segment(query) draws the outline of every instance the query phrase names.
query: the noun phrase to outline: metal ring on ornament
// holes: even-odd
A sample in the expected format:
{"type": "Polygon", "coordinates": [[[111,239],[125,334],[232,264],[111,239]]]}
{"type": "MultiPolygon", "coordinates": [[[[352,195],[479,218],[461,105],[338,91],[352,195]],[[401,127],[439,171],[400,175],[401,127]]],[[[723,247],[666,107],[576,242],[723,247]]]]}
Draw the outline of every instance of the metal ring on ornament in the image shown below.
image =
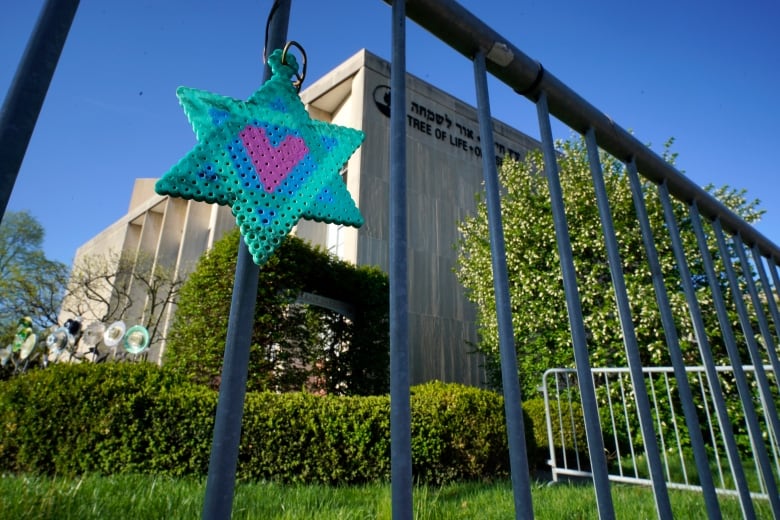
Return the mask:
{"type": "Polygon", "coordinates": [[[110,348],[116,347],[122,340],[127,329],[126,325],[122,320],[111,323],[106,329],[103,334],[103,343],[110,348]]]}
{"type": "Polygon", "coordinates": [[[68,347],[71,337],[69,331],[64,327],[59,327],[47,336],[46,343],[51,354],[59,355],[68,347]]]}
{"type": "Polygon", "coordinates": [[[288,65],[286,60],[288,52],[291,47],[296,47],[300,51],[302,58],[302,69],[300,73],[295,71],[296,80],[292,83],[298,92],[299,92],[305,78],[307,69],[307,58],[306,53],[302,46],[297,42],[292,40],[287,42],[283,49],[281,60],[282,65],[288,65]]]}
{"type": "Polygon", "coordinates": [[[126,352],[130,354],[139,354],[148,349],[150,340],[149,332],[146,328],[140,325],[135,325],[128,329],[124,337],[123,346],[126,352]]]}

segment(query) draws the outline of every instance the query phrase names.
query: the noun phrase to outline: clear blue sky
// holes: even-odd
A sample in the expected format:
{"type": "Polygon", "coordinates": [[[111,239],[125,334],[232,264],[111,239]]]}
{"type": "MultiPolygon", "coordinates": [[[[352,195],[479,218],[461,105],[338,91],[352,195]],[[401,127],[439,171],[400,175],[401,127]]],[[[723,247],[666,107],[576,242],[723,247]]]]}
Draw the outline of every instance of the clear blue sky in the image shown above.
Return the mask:
{"type": "MultiPolygon", "coordinates": [[[[780,4],[775,0],[709,0],[635,2],[563,0],[463,0],[462,4],[625,128],[659,152],[668,137],[675,137],[679,167],[697,183],[731,184],[761,199],[767,214],[757,228],[769,238],[780,242],[780,208],[777,124],[780,119],[780,4]]],[[[78,247],[125,214],[135,177],[159,177],[195,144],[195,138],[174,94],[180,84],[245,99],[260,86],[265,18],[272,0],[140,0],[134,1],[82,0],[9,204],[9,210],[29,209],[43,224],[47,234],[44,246],[48,256],[69,264],[78,247]]],[[[390,39],[390,8],[380,0],[293,0],[289,37],[303,44],[310,60],[307,85],[362,48],[389,59],[390,39]]],[[[408,71],[473,104],[475,99],[471,64],[418,27],[410,23],[408,71]]],[[[7,90],[44,1],[26,0],[5,3],[0,18],[0,94],[7,90]]],[[[534,107],[496,82],[490,83],[494,116],[537,138],[534,107]]],[[[568,138],[569,131],[558,126],[556,138],[568,138]]]]}

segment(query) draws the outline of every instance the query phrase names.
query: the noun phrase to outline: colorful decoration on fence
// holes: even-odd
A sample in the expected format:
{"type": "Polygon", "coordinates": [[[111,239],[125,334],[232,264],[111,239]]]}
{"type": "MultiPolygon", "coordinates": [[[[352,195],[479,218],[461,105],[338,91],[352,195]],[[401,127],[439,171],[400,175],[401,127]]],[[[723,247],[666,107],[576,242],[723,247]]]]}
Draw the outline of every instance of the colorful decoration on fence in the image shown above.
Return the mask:
{"type": "Polygon", "coordinates": [[[18,352],[21,348],[27,338],[33,333],[32,324],[32,320],[29,316],[18,319],[16,333],[12,343],[13,347],[12,348],[13,352],[18,352]]]}
{"type": "Polygon", "coordinates": [[[360,131],[314,120],[309,117],[291,80],[298,70],[297,60],[290,54],[277,49],[267,58],[273,76],[245,102],[203,91],[181,87],[176,93],[196,134],[199,144],[156,183],[155,189],[159,194],[230,206],[255,263],[262,265],[301,218],[360,227],[364,221],[340,176],[341,168],[362,142],[364,134],[360,131]]]}
{"type": "Polygon", "coordinates": [[[123,338],[123,348],[130,354],[139,354],[145,351],[149,348],[150,340],[150,336],[148,330],[144,327],[140,325],[136,325],[128,328],[123,338]]]}

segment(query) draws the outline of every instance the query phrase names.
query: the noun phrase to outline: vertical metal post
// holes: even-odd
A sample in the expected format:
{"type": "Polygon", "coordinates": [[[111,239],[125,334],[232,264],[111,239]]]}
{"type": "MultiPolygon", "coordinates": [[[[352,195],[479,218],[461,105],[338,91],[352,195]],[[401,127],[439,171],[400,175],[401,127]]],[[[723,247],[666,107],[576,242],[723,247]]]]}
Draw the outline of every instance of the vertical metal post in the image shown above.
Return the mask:
{"type": "Polygon", "coordinates": [[[664,519],[673,517],[657,442],[656,433],[653,428],[652,415],[640,359],[638,346],[625,284],[621,261],[599,158],[595,132],[591,126],[585,134],[589,163],[595,189],[598,208],[606,246],[613,287],[616,298],[620,324],[639,415],[639,421],[644,443],[657,511],[660,518],[664,519]]]}
{"type": "Polygon", "coordinates": [[[392,519],[397,520],[411,520],[413,515],[411,441],[411,421],[409,365],[407,231],[406,172],[406,65],[405,54],[406,0],[395,0],[392,6],[392,36],[390,150],[390,205],[389,209],[390,317],[391,481],[392,505],[392,519]]]}
{"type": "MultiPolygon", "coordinates": [[[[764,339],[769,360],[775,374],[780,374],[780,361],[778,358],[774,336],[770,330],[768,321],[754,281],[754,277],[750,270],[750,267],[743,242],[738,234],[733,237],[735,247],[742,267],[743,277],[755,311],[761,333],[764,339]]],[[[772,395],[768,394],[769,402],[764,404],[776,410],[778,408],[772,400],[772,395]]],[[[761,276],[760,256],[756,264],[756,268],[761,276]]],[[[775,430],[775,435],[780,435],[780,431],[775,430]]]]}
{"type": "MultiPolygon", "coordinates": [[[[776,334],[780,334],[780,316],[769,279],[766,272],[759,249],[755,244],[751,249],[753,259],[757,269],[766,299],[768,304],[775,328],[776,334]]],[[[776,377],[780,377],[780,374],[776,373],[776,377]]]]}
{"type": "MultiPolygon", "coordinates": [[[[765,410],[769,418],[769,425],[776,435],[780,435],[780,421],[778,417],[777,409],[774,405],[772,395],[764,368],[764,361],[759,351],[754,331],[744,299],[744,294],[736,274],[720,221],[716,219],[713,223],[713,227],[735,304],[751,360],[754,366],[758,386],[761,405],[765,410]]],[[[740,261],[745,268],[742,276],[750,294],[752,285],[752,274],[747,267],[743,244],[739,236],[734,235],[734,247],[740,261]]],[[[761,311],[757,308],[757,314],[760,319],[761,311]]]]}
{"type": "MultiPolygon", "coordinates": [[[[557,373],[552,371],[555,369],[548,369],[543,373],[541,390],[543,395],[545,410],[545,416],[548,438],[548,444],[550,459],[549,465],[552,467],[552,482],[558,482],[557,464],[555,446],[555,440],[552,425],[552,416],[547,379],[551,373],[557,382],[557,373]]],[[[558,430],[563,434],[563,427],[558,430]]]]}
{"type": "Polygon", "coordinates": [[[721,433],[739,497],[744,519],[755,519],[755,512],[745,474],[734,436],[723,393],[705,326],[688,265],[679,230],[667,186],[665,182],[659,185],[659,197],[663,207],[667,226],[680,275],[680,281],[685,294],[699,350],[707,377],[721,433]]]}
{"type": "MultiPolygon", "coordinates": [[[[226,341],[221,381],[218,400],[202,516],[206,520],[226,520],[231,517],[242,422],[248,367],[257,291],[259,268],[254,262],[244,241],[240,240],[226,341]]],[[[279,0],[270,25],[268,35],[268,49],[282,48],[286,41],[291,0],[279,0]]],[[[264,82],[270,78],[270,69],[265,67],[264,82]]]]}
{"type": "MultiPolygon", "coordinates": [[[[719,276],[715,270],[707,239],[704,233],[697,205],[694,201],[690,206],[691,223],[696,236],[708,281],[712,294],[725,345],[732,367],[745,418],[754,456],[764,479],[774,487],[775,482],[767,451],[762,439],[762,434],[753,402],[753,393],[747,380],[729,316],[719,283],[719,276]]],[[[773,514],[776,518],[780,517],[780,496],[775,492],[768,494],[773,514]]],[[[722,233],[717,233],[720,228],[720,223],[714,220],[713,227],[718,237],[718,246],[722,256],[729,253],[724,243],[721,249],[722,233]]]]}
{"type": "Polygon", "coordinates": [[[527,454],[522,413],[522,403],[518,377],[517,354],[515,350],[505,246],[500,203],[499,185],[494,152],[493,126],[490,110],[485,55],[480,50],[474,57],[474,70],[481,144],[483,149],[482,158],[491,251],[491,255],[499,339],[499,348],[510,460],[510,466],[516,519],[533,519],[533,511],[527,454]]]}
{"type": "Polygon", "coordinates": [[[550,192],[553,217],[573,344],[575,361],[582,402],[588,447],[592,468],[599,517],[604,520],[616,518],[610,490],[607,465],[596,399],[594,382],[592,376],[577,280],[558,172],[557,161],[551,129],[546,93],[542,92],[536,103],[544,158],[544,164],[550,192]]]}
{"type": "Polygon", "coordinates": [[[701,485],[709,518],[713,519],[722,517],[706,452],[696,408],[685,368],[685,364],[680,347],[677,330],[652,233],[642,188],[633,158],[626,166],[636,212],[647,256],[666,341],[678,386],[679,395],[689,433],[701,485]]]}
{"type": "MultiPolygon", "coordinates": [[[[780,277],[778,277],[777,267],[776,263],[771,256],[768,260],[770,273],[773,283],[774,291],[772,291],[770,286],[767,286],[767,295],[769,299],[774,301],[774,298],[778,296],[778,291],[780,291],[780,277]]],[[[778,336],[780,337],[780,317],[775,316],[775,321],[776,321],[775,325],[778,332],[778,336]]],[[[780,378],[780,373],[775,376],[780,378]]]]}
{"type": "Polygon", "coordinates": [[[0,220],[2,220],[44,100],[79,4],[79,0],[48,0],[42,10],[18,68],[0,111],[0,220]]]}

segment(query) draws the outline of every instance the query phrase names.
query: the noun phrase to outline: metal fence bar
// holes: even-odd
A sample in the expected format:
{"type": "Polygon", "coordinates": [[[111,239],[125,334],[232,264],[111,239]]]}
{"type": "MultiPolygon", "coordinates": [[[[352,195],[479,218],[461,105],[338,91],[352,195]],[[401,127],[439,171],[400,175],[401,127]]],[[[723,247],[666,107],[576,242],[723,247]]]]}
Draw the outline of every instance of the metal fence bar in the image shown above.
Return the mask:
{"type": "MultiPolygon", "coordinates": [[[[694,201],[690,206],[690,213],[691,223],[696,236],[709,285],[713,298],[728,356],[734,369],[734,374],[745,417],[754,457],[765,480],[774,483],[774,477],[770,466],[766,448],[763,442],[756,412],[753,403],[753,396],[742,368],[742,363],[727,310],[719,284],[718,276],[715,270],[706,237],[704,233],[697,205],[694,201]]],[[[775,493],[769,493],[771,507],[775,517],[780,517],[780,497],[775,493]]],[[[720,252],[723,257],[725,246],[722,233],[717,233],[720,252]]]]}
{"type": "MultiPolygon", "coordinates": [[[[768,427],[767,431],[768,437],[767,441],[769,444],[772,455],[774,461],[775,469],[775,475],[778,475],[780,472],[780,459],[778,458],[777,439],[772,429],[768,427]]],[[[764,420],[768,425],[769,421],[766,410],[763,410],[764,420]]]]}
{"type": "Polygon", "coordinates": [[[589,163],[596,194],[596,198],[606,246],[613,287],[617,302],[618,313],[629,367],[639,414],[639,421],[644,439],[644,446],[653,487],[656,506],[660,518],[672,518],[672,512],[663,472],[657,441],[652,419],[650,404],[642,373],[642,368],[623,271],[621,259],[602,171],[594,128],[590,127],[585,134],[589,163]]]}
{"type": "MultiPolygon", "coordinates": [[[[607,374],[604,374],[605,383],[607,390],[606,394],[608,407],[610,415],[610,422],[612,434],[612,438],[615,448],[615,456],[619,462],[621,459],[620,442],[619,444],[617,425],[615,418],[614,410],[612,402],[611,393],[609,383],[609,378],[607,374]]],[[[622,466],[619,463],[618,466],[621,476],[623,472],[622,466]]]]}
{"type": "MultiPolygon", "coordinates": [[[[548,403],[558,403],[558,410],[545,409],[549,417],[566,414],[562,406],[570,406],[561,396],[561,386],[558,382],[567,380],[576,373],[574,368],[557,368],[547,370],[543,375],[544,386],[542,390],[546,392],[548,403]],[[550,396],[550,386],[554,386],[555,396],[550,396]]],[[[640,456],[638,453],[631,456],[631,461],[623,460],[624,466],[629,461],[634,468],[633,472],[624,472],[621,465],[617,465],[609,476],[610,481],[651,486],[653,482],[644,476],[644,471],[639,463],[640,456]]],[[[631,370],[627,367],[609,367],[605,368],[592,368],[593,379],[599,382],[598,387],[607,387],[611,384],[608,375],[614,374],[620,383],[624,374],[628,375],[631,370]]],[[[671,390],[671,381],[669,377],[674,371],[673,367],[648,367],[643,369],[644,376],[652,381],[655,377],[667,387],[661,391],[668,396],[671,390]]],[[[702,491],[701,485],[691,484],[683,474],[682,480],[674,473],[669,472],[667,487],[684,490],[702,491]]],[[[581,468],[571,466],[565,463],[560,467],[552,466],[552,474],[580,477],[592,477],[592,473],[581,468]]],[[[763,481],[759,477],[760,491],[747,493],[749,514],[742,514],[747,518],[755,517],[751,499],[769,500],[763,481]]],[[[686,367],[686,373],[691,374],[698,378],[702,398],[706,397],[707,391],[703,383],[702,374],[706,374],[705,366],[686,367]]],[[[718,495],[739,496],[739,490],[727,488],[728,483],[721,477],[721,486],[715,489],[718,495]]],[[[673,449],[680,451],[683,441],[679,431],[669,441],[674,443],[673,449]]],[[[727,366],[718,366],[716,375],[734,373],[734,367],[727,366]]],[[[756,369],[752,364],[738,367],[744,373],[752,373],[755,378],[756,369]]],[[[561,438],[561,448],[567,451],[572,450],[565,438],[561,438]]],[[[635,434],[634,433],[629,422],[627,428],[627,441],[635,434]]],[[[764,370],[774,374],[771,365],[765,365],[764,370]]],[[[650,385],[654,392],[659,392],[657,385],[654,383],[650,385]]],[[[548,435],[552,433],[552,423],[548,421],[548,435]]],[[[659,406],[670,405],[659,398],[659,406]]],[[[757,467],[755,475],[760,476],[760,471],[757,467]]]]}
{"type": "MultiPolygon", "coordinates": [[[[780,338],[780,316],[778,313],[778,308],[764,266],[759,250],[754,246],[751,250],[752,255],[767,302],[775,329],[775,334],[780,338]]],[[[780,439],[771,430],[771,446],[775,463],[779,475],[780,473],[780,443],[780,439]]],[[[776,364],[773,364],[773,373],[775,380],[775,389],[778,384],[776,364]]],[[[770,348],[770,355],[776,356],[776,346],[770,348]]],[[[768,333],[772,340],[772,344],[776,345],[771,330],[768,333]]]]}
{"type": "MultiPolygon", "coordinates": [[[[722,228],[717,218],[713,223],[713,228],[720,252],[723,259],[725,270],[731,289],[732,296],[737,309],[740,323],[751,360],[756,367],[756,374],[761,405],[769,419],[768,425],[773,429],[775,433],[780,433],[780,422],[778,418],[777,409],[771,404],[773,400],[767,376],[763,368],[763,361],[742,293],[737,275],[731,259],[722,228]]],[[[734,236],[733,244],[743,266],[743,277],[749,288],[752,282],[751,275],[744,259],[744,250],[738,236],[734,236]]],[[[769,479],[765,482],[769,485],[769,479]]],[[[768,486],[773,490],[773,486],[768,486]]]]}
{"type": "MultiPolygon", "coordinates": [[[[517,356],[514,340],[505,247],[500,202],[499,183],[495,160],[492,153],[484,153],[482,159],[486,193],[486,200],[498,328],[501,369],[509,449],[510,463],[516,518],[533,519],[533,512],[521,402],[522,404],[518,375],[517,356]]],[[[485,150],[494,150],[492,120],[490,110],[484,53],[477,52],[473,60],[481,143],[485,150]]]]}
{"type": "MultiPolygon", "coordinates": [[[[685,364],[680,347],[677,329],[672,312],[650,224],[643,191],[633,159],[626,164],[626,172],[631,187],[634,205],[639,222],[653,282],[657,303],[659,308],[667,346],[678,383],[683,412],[691,439],[691,443],[697,468],[704,493],[705,504],[711,518],[719,518],[721,514],[716,495],[696,409],[689,382],[685,373],[685,364]]],[[[674,236],[680,236],[678,231],[674,236]]]]}
{"type": "MultiPolygon", "coordinates": [[[[775,260],[772,258],[768,258],[769,269],[773,284],[772,285],[774,288],[774,292],[770,290],[770,286],[767,286],[768,295],[772,296],[768,299],[774,300],[780,293],[780,278],[778,275],[777,266],[775,260]]],[[[775,325],[778,332],[778,337],[780,337],[780,315],[775,318],[775,325]]]]}
{"type": "MultiPolygon", "coordinates": [[[[762,303],[752,274],[749,269],[749,262],[741,239],[738,235],[733,238],[746,280],[746,285],[758,320],[760,332],[764,340],[769,360],[775,374],[780,372],[780,363],[778,359],[775,340],[767,319],[765,309],[762,303]]],[[[769,390],[764,407],[764,414],[768,424],[773,424],[773,414],[777,418],[777,410],[774,404],[778,389],[776,383],[772,385],[767,374],[767,386],[769,390]]],[[[769,428],[768,440],[775,464],[776,471],[778,468],[777,437],[780,433],[780,420],[776,423],[779,428],[769,428]]],[[[761,266],[760,257],[758,262],[755,266],[760,278],[761,266]]]]}
{"type": "MultiPolygon", "coordinates": [[[[672,413],[672,421],[676,439],[681,437],[677,419],[678,413],[675,407],[671,391],[671,386],[669,382],[669,374],[664,372],[664,381],[667,391],[667,397],[672,413]]],[[[697,469],[705,475],[704,479],[709,479],[712,486],[712,498],[717,506],[717,503],[714,491],[714,484],[712,484],[711,474],[706,453],[702,453],[705,462],[703,470],[697,465],[697,469]]],[[[678,453],[685,482],[688,483],[688,475],[681,443],[678,443],[678,453]]],[[[701,436],[701,431],[698,430],[693,433],[689,433],[689,435],[701,436]]],[[[686,386],[688,385],[687,378],[683,369],[683,376],[686,386]]],[[[710,518],[717,516],[711,512],[710,518]]],[[[719,511],[719,507],[716,506],[715,511],[719,511]]],[[[691,395],[690,405],[693,404],[691,395]]],[[[699,424],[697,419],[695,423],[699,424]]],[[[706,499],[706,491],[705,496],[706,499]]]]}
{"type": "Polygon", "coordinates": [[[719,479],[719,486],[724,488],[725,482],[723,468],[721,460],[720,449],[718,445],[718,437],[714,428],[713,417],[710,402],[712,398],[712,390],[708,390],[708,386],[705,386],[701,371],[696,374],[700,394],[703,396],[702,403],[703,403],[709,436],[712,441],[714,447],[713,451],[719,479]]]}
{"type": "MultiPolygon", "coordinates": [[[[769,360],[775,373],[780,373],[780,362],[777,355],[775,342],[767,320],[765,311],[760,299],[754,280],[754,276],[750,271],[750,265],[745,251],[745,247],[739,235],[734,235],[733,241],[740,261],[742,265],[742,271],[749,294],[755,310],[759,325],[759,329],[764,340],[769,360]]],[[[767,402],[764,404],[771,404],[773,400],[771,392],[767,394],[767,402]]],[[[775,429],[775,433],[780,433],[780,429],[775,429]]],[[[760,262],[756,266],[757,270],[760,266],[760,262]]],[[[776,424],[780,427],[780,421],[776,424]]]]}
{"type": "MultiPolygon", "coordinates": [[[[565,433],[564,426],[563,412],[559,404],[558,409],[558,417],[559,435],[561,439],[561,445],[565,445],[565,441],[564,437],[565,433]]],[[[560,397],[560,382],[559,378],[556,378],[555,383],[556,391],[556,395],[560,397]]],[[[562,456],[564,464],[568,466],[568,454],[566,450],[562,451],[562,456]]]]}
{"type": "Polygon", "coordinates": [[[590,363],[577,281],[559,177],[546,94],[542,93],[536,102],[545,168],[551,199],[551,205],[566,299],[578,376],[578,382],[582,398],[586,432],[599,514],[601,519],[611,519],[615,517],[608,476],[607,466],[594,386],[590,368],[590,363]]]}
{"type": "MultiPolygon", "coordinates": [[[[576,432],[574,409],[572,398],[572,394],[571,383],[570,378],[566,377],[566,385],[567,397],[569,408],[569,422],[572,432],[576,432]]],[[[574,434],[573,439],[577,468],[578,469],[582,469],[578,439],[574,434]]]]}
{"type": "MultiPolygon", "coordinates": [[[[770,430],[769,433],[773,437],[772,442],[770,445],[772,449],[775,461],[776,473],[778,475],[780,475],[780,439],[776,436],[774,432],[770,430]]],[[[777,373],[776,375],[773,368],[772,372],[768,372],[767,375],[770,380],[774,378],[774,384],[773,388],[777,387],[778,383],[777,373]]]]}
{"type": "Polygon", "coordinates": [[[56,67],[79,4],[79,0],[48,0],[42,9],[13,80],[0,110],[0,221],[4,215],[30,140],[56,67]]]}
{"type": "Polygon", "coordinates": [[[662,425],[660,410],[657,394],[654,381],[652,375],[647,379],[650,387],[650,396],[652,399],[651,415],[655,416],[655,424],[658,434],[658,442],[660,442],[660,454],[663,458],[663,464],[667,481],[671,479],[666,443],[664,432],[662,425]]]}
{"type": "MultiPolygon", "coordinates": [[[[202,515],[204,519],[229,519],[231,516],[239,450],[252,332],[258,284],[259,268],[255,263],[244,241],[240,240],[227,330],[222,373],[217,406],[202,515]]],[[[268,35],[268,45],[270,49],[282,48],[286,42],[291,0],[281,0],[272,12],[268,35]]],[[[263,81],[267,81],[271,76],[271,69],[266,64],[263,81]]]]}
{"type": "Polygon", "coordinates": [[[548,439],[548,445],[550,454],[550,458],[548,461],[552,468],[552,479],[554,483],[558,481],[556,469],[557,463],[555,449],[555,440],[552,425],[552,414],[550,408],[550,402],[547,381],[548,372],[544,373],[542,379],[542,387],[543,397],[545,404],[545,418],[547,427],[548,439]]]}
{"type": "Polygon", "coordinates": [[[391,428],[391,472],[392,520],[411,520],[413,513],[413,491],[411,449],[411,421],[409,364],[407,229],[406,166],[406,122],[405,118],[406,98],[406,1],[396,1],[392,7],[391,121],[390,152],[389,253],[390,279],[390,370],[391,428]]]}
{"type": "Polygon", "coordinates": [[[634,438],[631,431],[628,408],[629,399],[627,397],[625,391],[625,385],[622,371],[617,374],[618,378],[621,395],[621,401],[623,408],[623,417],[626,430],[626,434],[629,444],[629,451],[633,466],[634,477],[638,476],[639,472],[637,465],[637,454],[634,447],[634,438]]]}
{"type": "Polygon", "coordinates": [[[753,246],[751,250],[752,257],[758,273],[762,288],[766,297],[769,310],[774,324],[776,337],[780,338],[780,314],[774,297],[764,264],[757,247],[753,246]]]}
{"type": "MultiPolygon", "coordinates": [[[[217,406],[202,515],[204,519],[229,519],[231,516],[238,458],[250,351],[258,282],[259,268],[254,262],[244,241],[240,240],[227,330],[222,373],[217,406]]],[[[280,0],[272,14],[268,34],[268,46],[272,49],[282,48],[286,42],[291,0],[280,0]]],[[[264,82],[271,77],[271,69],[266,65],[264,72],[264,82]]]]}
{"type": "MultiPolygon", "coordinates": [[[[680,282],[683,288],[701,359],[706,373],[712,399],[726,451],[739,495],[743,518],[755,518],[755,513],[742,463],[739,454],[726,405],[723,390],[717,374],[717,370],[701,312],[686,255],[680,236],[680,232],[666,183],[662,183],[658,188],[658,195],[663,207],[665,220],[680,276],[680,282]]],[[[692,224],[701,245],[706,243],[699,220],[692,218],[692,224]]],[[[708,259],[702,261],[707,265],[708,259]]]]}

